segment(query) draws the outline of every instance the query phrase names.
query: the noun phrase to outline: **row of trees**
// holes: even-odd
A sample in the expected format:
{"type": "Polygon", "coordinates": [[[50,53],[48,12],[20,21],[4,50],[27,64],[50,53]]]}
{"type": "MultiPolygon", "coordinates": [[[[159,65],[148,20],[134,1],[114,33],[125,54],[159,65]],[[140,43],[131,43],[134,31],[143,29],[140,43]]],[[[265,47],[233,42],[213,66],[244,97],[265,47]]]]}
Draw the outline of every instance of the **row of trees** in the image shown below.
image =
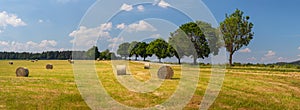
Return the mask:
{"type": "MultiPolygon", "coordinates": [[[[142,57],[145,61],[147,57],[155,56],[160,60],[167,57],[174,57],[174,56],[178,59],[178,63],[180,63],[180,59],[185,56],[194,58],[194,64],[196,64],[197,59],[200,58],[204,59],[210,55],[217,55],[220,47],[226,47],[226,49],[229,53],[229,64],[232,65],[233,54],[244,46],[247,46],[253,38],[254,33],[252,32],[253,24],[249,21],[250,17],[248,16],[244,16],[242,11],[237,9],[235,12],[230,15],[226,15],[226,19],[220,23],[220,28],[213,28],[211,24],[200,21],[192,22],[181,25],[175,32],[170,33],[170,37],[167,42],[162,39],[157,39],[149,43],[143,42],[138,42],[134,41],[130,43],[124,43],[120,45],[118,51],[117,49],[117,54],[126,59],[133,56],[137,59],[138,57],[142,57]],[[220,37],[220,34],[223,34],[223,37],[220,37]]],[[[57,51],[49,51],[51,52],[35,53],[30,53],[0,52],[0,59],[65,59],[71,59],[72,55],[72,51],[65,51],[61,52],[57,51]]],[[[107,50],[99,52],[97,47],[95,46],[86,51],[76,51],[74,58],[77,59],[111,59],[118,59],[114,53],[107,50]]]]}
{"type": "Polygon", "coordinates": [[[21,53],[15,52],[0,52],[0,60],[5,60],[9,59],[16,60],[27,60],[32,59],[49,60],[54,60],[58,59],[58,60],[77,59],[94,59],[98,58],[106,60],[109,60],[117,58],[115,54],[107,49],[101,52],[99,52],[97,47],[95,46],[93,47],[87,51],[49,51],[40,53],[36,53],[22,52],[21,53]]]}
{"type": "MultiPolygon", "coordinates": [[[[0,52],[0,59],[17,59],[21,60],[32,59],[40,59],[49,60],[58,59],[62,60],[66,59],[70,59],[72,55],[72,51],[48,51],[50,52],[34,53],[24,52],[20,53],[16,52],[0,52]]],[[[80,52],[79,50],[78,52],[80,52]]]]}
{"type": "Polygon", "coordinates": [[[254,33],[252,32],[253,24],[249,22],[250,16],[243,16],[243,12],[237,9],[234,13],[230,15],[226,15],[226,19],[220,23],[220,27],[218,29],[211,26],[211,24],[202,21],[190,22],[182,25],[174,32],[170,33],[170,36],[167,42],[162,39],[157,39],[148,44],[144,42],[138,42],[134,41],[130,43],[127,42],[120,45],[118,51],[117,49],[117,54],[126,59],[133,56],[137,59],[137,57],[141,57],[145,59],[154,55],[160,60],[167,57],[173,57],[175,56],[178,60],[179,65],[180,63],[180,59],[185,56],[194,58],[194,64],[196,64],[197,59],[200,58],[204,59],[210,55],[217,55],[219,51],[219,48],[225,45],[221,45],[225,43],[226,50],[229,52],[229,64],[232,65],[233,54],[244,46],[247,46],[253,38],[254,33]],[[223,34],[223,37],[220,37],[220,34],[223,34]]]}

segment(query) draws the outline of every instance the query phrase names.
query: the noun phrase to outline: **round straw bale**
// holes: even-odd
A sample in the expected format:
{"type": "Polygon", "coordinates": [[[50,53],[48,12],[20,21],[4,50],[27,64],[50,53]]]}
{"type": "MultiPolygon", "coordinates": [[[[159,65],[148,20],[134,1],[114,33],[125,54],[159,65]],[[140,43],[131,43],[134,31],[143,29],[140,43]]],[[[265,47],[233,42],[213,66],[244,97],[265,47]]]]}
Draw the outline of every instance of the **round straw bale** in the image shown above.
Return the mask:
{"type": "Polygon", "coordinates": [[[53,65],[51,64],[47,64],[46,67],[46,69],[53,69],[53,65]]]}
{"type": "Polygon", "coordinates": [[[161,67],[160,67],[157,73],[158,77],[158,78],[163,79],[171,79],[173,77],[174,73],[173,69],[169,66],[163,66],[161,67]]]}
{"type": "Polygon", "coordinates": [[[69,60],[70,65],[71,64],[74,64],[74,60],[69,60]]]}
{"type": "Polygon", "coordinates": [[[16,69],[16,76],[19,77],[28,77],[29,74],[29,70],[27,68],[23,67],[20,67],[16,69]]]}
{"type": "Polygon", "coordinates": [[[9,60],[9,64],[12,65],[15,63],[11,61],[10,62],[9,60]]]}
{"type": "Polygon", "coordinates": [[[100,58],[97,58],[97,61],[100,61],[100,58]]]}
{"type": "Polygon", "coordinates": [[[116,67],[117,71],[117,75],[126,75],[126,65],[117,65],[116,67]]]}
{"type": "Polygon", "coordinates": [[[144,65],[144,69],[150,69],[150,63],[145,63],[144,65]]]}
{"type": "Polygon", "coordinates": [[[35,62],[35,60],[31,60],[31,62],[35,62]]]}

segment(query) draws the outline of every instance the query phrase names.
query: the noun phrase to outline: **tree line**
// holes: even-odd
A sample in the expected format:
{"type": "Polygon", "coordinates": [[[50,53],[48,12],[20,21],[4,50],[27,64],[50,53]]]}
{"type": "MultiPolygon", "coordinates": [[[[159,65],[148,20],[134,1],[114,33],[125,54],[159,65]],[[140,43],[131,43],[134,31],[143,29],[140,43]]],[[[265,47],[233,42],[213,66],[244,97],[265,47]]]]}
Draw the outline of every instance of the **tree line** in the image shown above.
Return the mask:
{"type": "MultiPolygon", "coordinates": [[[[225,47],[229,55],[229,64],[232,65],[233,56],[235,52],[242,48],[243,46],[247,46],[253,38],[254,34],[252,31],[253,23],[249,21],[250,17],[248,16],[244,16],[244,12],[238,9],[234,13],[227,15],[224,21],[220,23],[220,27],[214,28],[208,23],[200,21],[192,22],[187,23],[180,26],[175,32],[171,32],[168,41],[161,39],[156,39],[150,43],[133,41],[134,42],[126,42],[119,45],[117,52],[122,58],[126,59],[129,57],[133,57],[137,60],[138,57],[142,57],[144,61],[148,57],[152,57],[154,54],[158,59],[160,63],[162,59],[169,57],[175,57],[178,59],[178,63],[181,63],[181,59],[185,56],[193,58],[195,65],[198,58],[206,58],[210,55],[217,55],[220,47],[225,47]],[[222,33],[222,37],[220,36],[222,33]]],[[[101,59],[109,60],[114,59],[121,59],[114,54],[108,50],[101,52],[100,53],[97,46],[93,46],[93,47],[86,51],[74,51],[65,51],[60,52],[58,51],[54,51],[39,53],[30,53],[22,52],[24,53],[8,52],[0,52],[0,59],[44,59],[48,60],[55,59],[59,59],[63,60],[68,59],[94,59],[92,60],[101,59]]]]}
{"type": "Polygon", "coordinates": [[[244,16],[242,11],[237,9],[235,12],[230,15],[226,15],[226,19],[220,23],[220,27],[214,28],[208,23],[200,21],[192,22],[187,23],[182,25],[174,32],[170,33],[170,36],[167,43],[164,39],[157,39],[153,41],[148,44],[144,42],[138,42],[134,41],[130,43],[126,42],[120,45],[117,52],[121,57],[126,59],[133,56],[134,56],[136,60],[139,56],[145,59],[154,55],[159,59],[159,63],[163,59],[167,57],[177,57],[179,65],[181,62],[181,58],[185,57],[192,57],[194,61],[193,63],[196,64],[198,58],[206,58],[210,55],[218,55],[219,48],[226,47],[226,49],[229,53],[229,62],[230,66],[233,65],[233,54],[244,46],[247,46],[253,38],[254,34],[252,31],[253,25],[249,20],[251,18],[248,16],[244,16]],[[219,35],[222,34],[222,37],[219,35]]]}

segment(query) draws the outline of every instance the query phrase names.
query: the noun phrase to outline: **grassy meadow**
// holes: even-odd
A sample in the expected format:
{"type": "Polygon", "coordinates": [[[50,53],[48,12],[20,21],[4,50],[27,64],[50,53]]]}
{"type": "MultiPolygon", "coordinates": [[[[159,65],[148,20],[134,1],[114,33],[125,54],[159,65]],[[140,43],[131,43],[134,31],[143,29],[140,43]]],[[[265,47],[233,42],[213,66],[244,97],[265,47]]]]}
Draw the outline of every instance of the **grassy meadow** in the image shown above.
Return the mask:
{"type": "MultiPolygon", "coordinates": [[[[75,83],[72,65],[63,60],[54,60],[33,62],[22,60],[16,60],[12,66],[7,63],[10,61],[2,60],[0,63],[0,109],[84,109],[90,109],[81,96],[75,83]],[[15,71],[18,66],[23,66],[28,68],[30,72],[28,78],[24,78],[16,77],[15,71]],[[46,70],[45,65],[49,63],[54,65],[54,70],[46,70]]],[[[300,109],[300,70],[296,68],[277,68],[250,66],[245,67],[241,66],[237,66],[226,70],[226,73],[222,88],[219,95],[213,104],[209,109],[251,109],[249,110],[266,109],[274,110],[277,109],[300,109]]],[[[136,93],[128,90],[120,84],[119,84],[114,75],[110,61],[101,61],[96,63],[96,69],[99,79],[109,94],[117,101],[126,105],[140,108],[154,106],[163,102],[171,96],[179,83],[181,67],[174,65],[173,67],[175,74],[174,79],[165,81],[158,89],[153,92],[147,93],[136,93]]],[[[209,82],[211,69],[210,66],[201,66],[200,71],[200,77],[196,92],[191,100],[185,109],[198,109],[209,82]]],[[[147,70],[143,69],[144,64],[137,62],[130,62],[130,69],[134,77],[141,81],[146,81],[151,77],[147,70]]]]}

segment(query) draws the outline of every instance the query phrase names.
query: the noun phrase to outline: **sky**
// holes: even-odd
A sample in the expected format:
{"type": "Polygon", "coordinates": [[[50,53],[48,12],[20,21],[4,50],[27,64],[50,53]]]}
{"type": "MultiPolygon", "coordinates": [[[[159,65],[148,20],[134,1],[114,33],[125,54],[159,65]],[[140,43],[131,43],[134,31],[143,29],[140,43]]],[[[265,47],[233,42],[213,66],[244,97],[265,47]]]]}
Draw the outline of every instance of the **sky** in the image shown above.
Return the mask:
{"type": "Polygon", "coordinates": [[[234,54],[234,62],[268,63],[281,62],[288,62],[300,60],[300,33],[298,29],[300,29],[300,16],[299,12],[300,8],[298,5],[300,1],[292,0],[294,1],[248,0],[179,0],[85,0],[0,0],[0,51],[35,52],[58,50],[87,49],[93,45],[97,45],[101,51],[107,49],[116,50],[118,45],[123,42],[129,42],[134,40],[141,41],[149,39],[162,38],[167,40],[170,32],[174,32],[181,24],[191,21],[200,20],[210,23],[215,27],[225,19],[225,14],[231,14],[237,9],[244,11],[244,14],[250,16],[250,20],[254,25],[253,31],[254,33],[254,38],[249,45],[244,47],[234,54]]]}

